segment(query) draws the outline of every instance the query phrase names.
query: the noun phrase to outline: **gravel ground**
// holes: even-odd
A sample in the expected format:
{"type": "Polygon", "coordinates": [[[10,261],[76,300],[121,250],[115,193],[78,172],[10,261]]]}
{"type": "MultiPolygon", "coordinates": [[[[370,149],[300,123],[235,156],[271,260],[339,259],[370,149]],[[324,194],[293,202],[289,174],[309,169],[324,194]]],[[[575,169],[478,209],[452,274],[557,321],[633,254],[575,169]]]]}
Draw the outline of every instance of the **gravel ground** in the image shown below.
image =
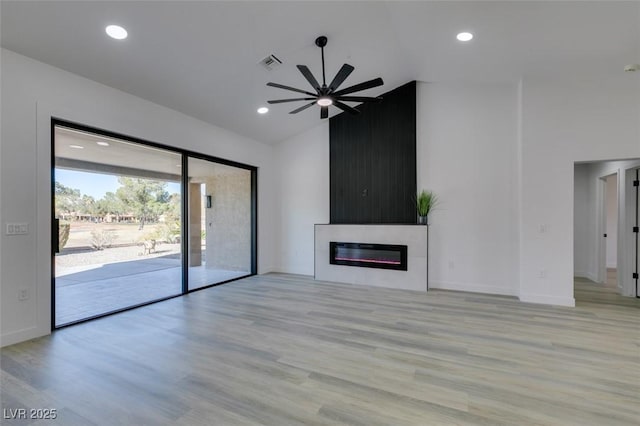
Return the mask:
{"type": "Polygon", "coordinates": [[[132,245],[128,246],[107,248],[103,250],[94,250],[90,249],[82,250],[75,249],[71,250],[62,250],[61,254],[56,255],[56,267],[61,268],[74,268],[80,266],[138,260],[157,257],[167,257],[175,259],[180,259],[181,248],[180,244],[171,244],[164,243],[156,245],[155,253],[147,254],[143,254],[143,245],[132,245]]]}

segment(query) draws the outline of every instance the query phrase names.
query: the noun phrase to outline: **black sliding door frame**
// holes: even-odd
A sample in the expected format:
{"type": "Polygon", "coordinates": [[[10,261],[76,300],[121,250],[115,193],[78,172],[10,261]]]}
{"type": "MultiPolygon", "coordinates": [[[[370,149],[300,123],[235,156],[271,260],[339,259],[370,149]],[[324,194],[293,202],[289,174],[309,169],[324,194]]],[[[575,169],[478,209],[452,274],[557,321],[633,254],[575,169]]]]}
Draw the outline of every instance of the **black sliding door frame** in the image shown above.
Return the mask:
{"type": "Polygon", "coordinates": [[[54,117],[51,117],[51,164],[51,210],[50,214],[52,227],[51,232],[51,327],[52,331],[80,323],[129,310],[181,296],[193,292],[224,284],[257,274],[258,251],[258,218],[257,167],[217,157],[191,151],[101,129],[54,117]],[[107,312],[56,326],[55,257],[58,247],[58,230],[55,225],[55,131],[56,127],[60,127],[90,133],[108,138],[113,138],[147,147],[160,149],[181,155],[181,208],[182,220],[181,226],[182,274],[181,293],[107,312]],[[251,172],[251,269],[248,274],[235,278],[193,289],[189,289],[189,251],[188,242],[189,222],[188,217],[189,195],[189,172],[188,168],[189,158],[195,158],[215,163],[247,170],[251,172]]]}
{"type": "Polygon", "coordinates": [[[189,174],[188,163],[189,163],[187,155],[182,155],[181,162],[182,179],[181,180],[182,203],[181,210],[182,221],[181,228],[181,248],[183,256],[182,269],[182,295],[183,295],[189,292],[188,280],[189,278],[189,237],[188,239],[189,231],[189,183],[188,178],[189,174]]]}

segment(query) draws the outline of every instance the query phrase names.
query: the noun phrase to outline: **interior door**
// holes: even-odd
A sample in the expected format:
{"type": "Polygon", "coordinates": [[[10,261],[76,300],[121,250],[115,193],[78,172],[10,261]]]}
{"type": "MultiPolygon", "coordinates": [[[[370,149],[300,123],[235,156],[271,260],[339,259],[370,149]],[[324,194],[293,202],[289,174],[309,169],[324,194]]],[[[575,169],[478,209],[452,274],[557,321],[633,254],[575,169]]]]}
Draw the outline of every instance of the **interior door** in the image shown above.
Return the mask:
{"type": "Polygon", "coordinates": [[[639,232],[640,228],[639,217],[639,209],[640,173],[640,169],[635,169],[635,178],[633,183],[634,187],[635,218],[633,228],[635,241],[634,248],[634,254],[633,258],[634,264],[634,268],[633,277],[635,281],[636,297],[640,298],[639,288],[638,284],[640,271],[639,268],[639,232]]]}

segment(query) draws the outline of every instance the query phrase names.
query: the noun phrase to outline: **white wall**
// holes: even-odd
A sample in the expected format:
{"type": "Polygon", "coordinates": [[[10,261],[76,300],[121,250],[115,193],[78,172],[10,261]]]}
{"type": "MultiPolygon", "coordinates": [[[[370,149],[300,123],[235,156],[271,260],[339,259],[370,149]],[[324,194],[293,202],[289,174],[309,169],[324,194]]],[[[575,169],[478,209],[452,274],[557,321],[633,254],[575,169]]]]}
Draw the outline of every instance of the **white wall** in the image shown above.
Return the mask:
{"type": "Polygon", "coordinates": [[[272,249],[275,239],[273,148],[152,103],[3,49],[1,55],[2,125],[1,134],[1,223],[4,228],[4,222],[29,222],[29,236],[0,236],[2,254],[0,271],[1,311],[1,337],[3,345],[45,334],[50,331],[50,189],[50,116],[56,117],[156,142],[258,166],[259,194],[259,273],[273,270],[275,259],[272,249]],[[18,301],[18,288],[28,288],[31,297],[25,301],[18,301]]]}
{"type": "MultiPolygon", "coordinates": [[[[513,183],[516,178],[516,126],[515,113],[517,98],[515,85],[457,86],[418,83],[418,188],[434,189],[441,197],[441,206],[430,218],[430,285],[434,287],[504,294],[517,294],[517,235],[516,188],[513,183]]],[[[313,275],[313,224],[329,222],[329,141],[328,123],[276,145],[280,193],[280,253],[279,271],[313,275]]]]}
{"type": "Polygon", "coordinates": [[[517,190],[517,85],[513,84],[459,85],[418,83],[417,135],[418,189],[432,189],[440,198],[440,205],[430,218],[430,248],[429,271],[430,287],[491,293],[517,295],[518,259],[517,213],[518,209],[517,190]]]}
{"type": "Polygon", "coordinates": [[[618,208],[618,174],[614,175],[611,175],[606,178],[605,200],[606,218],[606,268],[616,268],[617,264],[617,248],[618,208]]]}
{"type": "Polygon", "coordinates": [[[522,199],[520,273],[520,298],[525,301],[566,305],[573,305],[573,226],[574,162],[601,160],[616,158],[634,158],[640,156],[640,81],[634,75],[625,75],[615,80],[548,82],[525,80],[523,84],[522,103],[522,177],[521,191],[522,199]]]}
{"type": "Polygon", "coordinates": [[[314,223],[325,224],[330,221],[329,202],[329,131],[328,120],[314,128],[276,145],[275,154],[277,167],[278,207],[279,220],[278,225],[279,242],[277,271],[308,275],[314,275],[314,223]]]}
{"type": "MultiPolygon", "coordinates": [[[[573,269],[591,270],[591,254],[580,255],[574,266],[574,166],[576,162],[640,157],[640,81],[631,74],[613,80],[552,82],[524,79],[518,84],[456,85],[435,83],[418,85],[418,187],[435,190],[441,197],[441,206],[431,217],[430,280],[434,287],[517,295],[524,301],[573,306],[573,269]]],[[[315,130],[277,145],[281,191],[280,208],[280,271],[311,274],[312,270],[312,223],[328,221],[328,133],[315,130]],[[317,177],[304,185],[295,182],[296,171],[308,169],[317,177]],[[323,156],[312,154],[318,148],[323,147],[323,156]],[[284,247],[292,242],[294,249],[285,252],[284,247]],[[304,217],[310,214],[318,215],[312,219],[304,217]],[[310,202],[313,208],[301,207],[310,202]]]]}

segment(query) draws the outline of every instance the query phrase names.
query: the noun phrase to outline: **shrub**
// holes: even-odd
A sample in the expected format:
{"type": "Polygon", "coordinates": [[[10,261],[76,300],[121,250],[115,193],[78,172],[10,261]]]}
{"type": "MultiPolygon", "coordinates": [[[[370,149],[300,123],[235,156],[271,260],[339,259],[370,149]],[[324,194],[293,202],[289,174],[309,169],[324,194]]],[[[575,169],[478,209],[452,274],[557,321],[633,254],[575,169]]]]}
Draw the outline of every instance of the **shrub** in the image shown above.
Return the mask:
{"type": "Polygon", "coordinates": [[[179,222],[173,223],[165,223],[159,226],[158,227],[155,236],[157,240],[167,243],[171,244],[176,243],[180,241],[181,230],[179,222]]]}
{"type": "Polygon", "coordinates": [[[70,233],[70,229],[71,225],[70,223],[60,223],[58,229],[59,233],[58,242],[59,246],[59,250],[62,250],[64,248],[68,241],[70,233]]]}
{"type": "Polygon", "coordinates": [[[113,230],[92,230],[91,233],[91,245],[94,250],[103,250],[112,246],[113,243],[117,236],[113,230]]]}

